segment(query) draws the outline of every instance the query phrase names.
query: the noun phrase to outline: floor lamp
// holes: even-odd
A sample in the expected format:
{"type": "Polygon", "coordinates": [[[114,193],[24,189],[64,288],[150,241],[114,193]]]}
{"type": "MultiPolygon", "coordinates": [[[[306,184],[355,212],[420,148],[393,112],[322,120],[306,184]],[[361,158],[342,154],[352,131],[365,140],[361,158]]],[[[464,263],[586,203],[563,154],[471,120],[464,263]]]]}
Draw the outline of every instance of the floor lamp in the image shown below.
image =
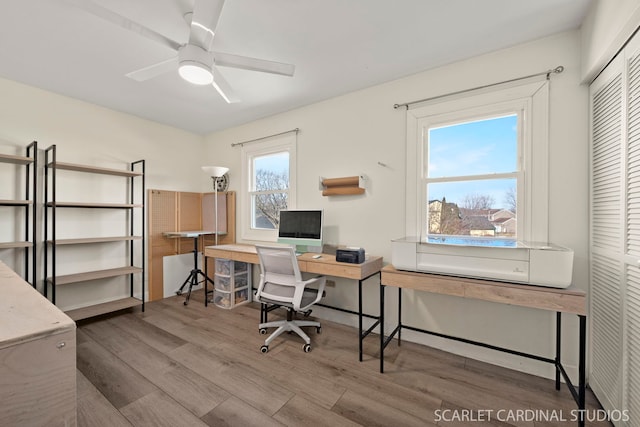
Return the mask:
{"type": "Polygon", "coordinates": [[[207,173],[213,180],[214,194],[215,225],[215,245],[218,246],[218,235],[219,231],[218,224],[218,188],[220,183],[221,178],[230,170],[226,167],[216,166],[203,166],[202,168],[203,172],[207,173]]]}

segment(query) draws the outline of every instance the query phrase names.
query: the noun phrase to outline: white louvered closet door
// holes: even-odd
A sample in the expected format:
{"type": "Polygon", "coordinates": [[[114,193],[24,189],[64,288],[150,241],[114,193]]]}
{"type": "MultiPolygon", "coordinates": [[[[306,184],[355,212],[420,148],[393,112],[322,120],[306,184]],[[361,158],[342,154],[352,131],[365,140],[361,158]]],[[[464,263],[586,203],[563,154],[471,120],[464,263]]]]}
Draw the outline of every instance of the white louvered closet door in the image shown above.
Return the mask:
{"type": "Polygon", "coordinates": [[[622,265],[624,176],[622,117],[622,79],[621,60],[617,60],[608,67],[591,86],[592,131],[591,174],[591,281],[590,296],[591,364],[590,385],[606,409],[620,409],[622,405],[622,312],[621,288],[623,281],[622,265]]]}
{"type": "Polygon", "coordinates": [[[624,401],[629,410],[630,421],[629,425],[640,426],[640,38],[636,37],[636,41],[628,46],[627,74],[628,78],[628,129],[627,136],[628,140],[627,159],[627,229],[626,252],[627,270],[625,300],[625,331],[626,355],[624,401]]]}
{"type": "Polygon", "coordinates": [[[591,358],[590,386],[605,408],[609,410],[625,410],[629,421],[619,420],[613,424],[640,427],[640,44],[639,39],[631,42],[591,85],[592,144],[591,157],[591,277],[590,302],[591,358]]]}

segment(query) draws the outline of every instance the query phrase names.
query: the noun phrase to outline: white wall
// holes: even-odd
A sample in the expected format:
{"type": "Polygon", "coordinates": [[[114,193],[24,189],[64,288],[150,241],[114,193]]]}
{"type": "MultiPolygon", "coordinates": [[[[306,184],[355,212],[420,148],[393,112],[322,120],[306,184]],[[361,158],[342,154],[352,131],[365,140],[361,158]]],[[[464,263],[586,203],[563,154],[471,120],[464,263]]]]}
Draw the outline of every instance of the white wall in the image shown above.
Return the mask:
{"type": "MultiPolygon", "coordinates": [[[[207,137],[205,158],[230,168],[230,188],[239,191],[241,165],[239,148],[230,148],[231,143],[260,137],[300,127],[297,150],[298,164],[297,200],[299,208],[324,208],[328,242],[361,246],[369,253],[384,256],[387,263],[390,258],[390,239],[403,236],[405,228],[405,110],[393,108],[393,104],[429,97],[531,74],[564,65],[564,73],[552,77],[550,96],[550,238],[555,243],[573,248],[575,252],[574,282],[581,289],[587,288],[588,197],[587,152],[587,91],[580,84],[580,35],[577,30],[425,72],[213,134],[207,137]],[[369,177],[369,188],[364,196],[323,197],[318,189],[318,177],[340,177],[363,174],[369,177]]],[[[548,356],[553,354],[553,315],[532,310],[406,291],[403,319],[404,323],[548,356]]],[[[540,374],[551,375],[554,369],[538,363],[452,342],[446,342],[406,331],[403,336],[490,361],[540,374]]],[[[356,284],[338,280],[337,288],[328,290],[328,302],[354,309],[357,305],[356,284]]],[[[571,318],[566,321],[564,353],[569,367],[576,365],[577,320],[571,318]]],[[[373,280],[365,286],[365,305],[372,313],[377,311],[377,281],[373,280]]],[[[356,319],[327,311],[321,315],[355,325],[356,319]]],[[[388,291],[387,306],[395,319],[395,292],[388,291]]]]}
{"type": "Polygon", "coordinates": [[[636,0],[595,0],[592,4],[588,14],[582,24],[582,43],[581,50],[582,54],[581,75],[584,82],[590,82],[607,64],[640,25],[640,3],[636,0]]]}
{"type": "MultiPolygon", "coordinates": [[[[38,140],[40,155],[40,175],[44,158],[42,150],[53,144],[57,145],[57,159],[61,162],[78,163],[118,169],[127,169],[130,162],[146,159],[146,185],[148,189],[198,191],[202,173],[197,165],[203,149],[203,137],[197,135],[7,80],[0,80],[0,153],[24,155],[24,147],[33,140],[38,140]]],[[[59,186],[58,200],[67,201],[126,202],[126,181],[122,178],[64,172],[58,174],[59,186]]],[[[58,237],[88,237],[126,234],[122,226],[123,212],[86,210],[68,210],[59,214],[58,237]],[[109,219],[97,228],[91,218],[101,215],[109,219]]],[[[61,248],[58,254],[58,274],[77,272],[84,269],[119,267],[127,263],[122,254],[122,244],[113,243],[75,249],[61,248]]],[[[122,279],[113,279],[114,286],[86,286],[67,285],[60,287],[59,304],[63,309],[108,299],[127,291],[122,279]]],[[[8,169],[2,164],[0,168],[2,187],[0,198],[23,198],[21,185],[6,188],[12,181],[21,182],[23,173],[8,169]]],[[[0,207],[0,241],[13,240],[6,233],[6,227],[13,217],[11,208],[0,207]]],[[[21,272],[22,265],[15,250],[0,250],[0,259],[21,272]]],[[[43,266],[38,265],[38,276],[43,275],[43,266]]],[[[38,199],[42,201],[42,185],[38,199]]],[[[37,212],[42,215],[40,203],[37,212]]]]}

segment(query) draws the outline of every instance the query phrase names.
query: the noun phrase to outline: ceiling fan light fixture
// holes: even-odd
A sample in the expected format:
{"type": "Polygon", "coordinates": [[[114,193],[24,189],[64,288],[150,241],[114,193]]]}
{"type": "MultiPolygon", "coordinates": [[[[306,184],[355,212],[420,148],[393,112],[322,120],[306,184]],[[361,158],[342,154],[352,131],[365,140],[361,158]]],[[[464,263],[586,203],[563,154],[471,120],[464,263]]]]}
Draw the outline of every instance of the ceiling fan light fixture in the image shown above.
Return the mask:
{"type": "Polygon", "coordinates": [[[213,80],[212,65],[213,67],[213,58],[212,54],[197,46],[188,44],[179,49],[179,66],[178,71],[180,76],[185,80],[193,84],[200,85],[207,85],[212,84],[213,80]]]}
{"type": "Polygon", "coordinates": [[[186,60],[179,63],[179,75],[185,80],[190,83],[198,85],[207,85],[213,83],[213,76],[212,72],[203,65],[195,61],[186,60]]]}

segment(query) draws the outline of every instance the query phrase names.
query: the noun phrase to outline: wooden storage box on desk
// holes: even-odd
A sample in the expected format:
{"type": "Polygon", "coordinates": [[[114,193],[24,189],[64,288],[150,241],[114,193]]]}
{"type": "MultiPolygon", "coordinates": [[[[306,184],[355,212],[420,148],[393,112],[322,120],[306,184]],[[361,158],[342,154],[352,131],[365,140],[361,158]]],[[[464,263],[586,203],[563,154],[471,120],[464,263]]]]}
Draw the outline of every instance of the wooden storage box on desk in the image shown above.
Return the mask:
{"type": "Polygon", "coordinates": [[[0,261],[0,426],[76,426],[76,326],[72,320],[4,264],[0,261]]]}
{"type": "Polygon", "coordinates": [[[217,258],[215,262],[214,294],[213,301],[216,306],[227,309],[230,309],[238,305],[247,303],[251,301],[251,265],[247,263],[243,262],[217,258]]]}

